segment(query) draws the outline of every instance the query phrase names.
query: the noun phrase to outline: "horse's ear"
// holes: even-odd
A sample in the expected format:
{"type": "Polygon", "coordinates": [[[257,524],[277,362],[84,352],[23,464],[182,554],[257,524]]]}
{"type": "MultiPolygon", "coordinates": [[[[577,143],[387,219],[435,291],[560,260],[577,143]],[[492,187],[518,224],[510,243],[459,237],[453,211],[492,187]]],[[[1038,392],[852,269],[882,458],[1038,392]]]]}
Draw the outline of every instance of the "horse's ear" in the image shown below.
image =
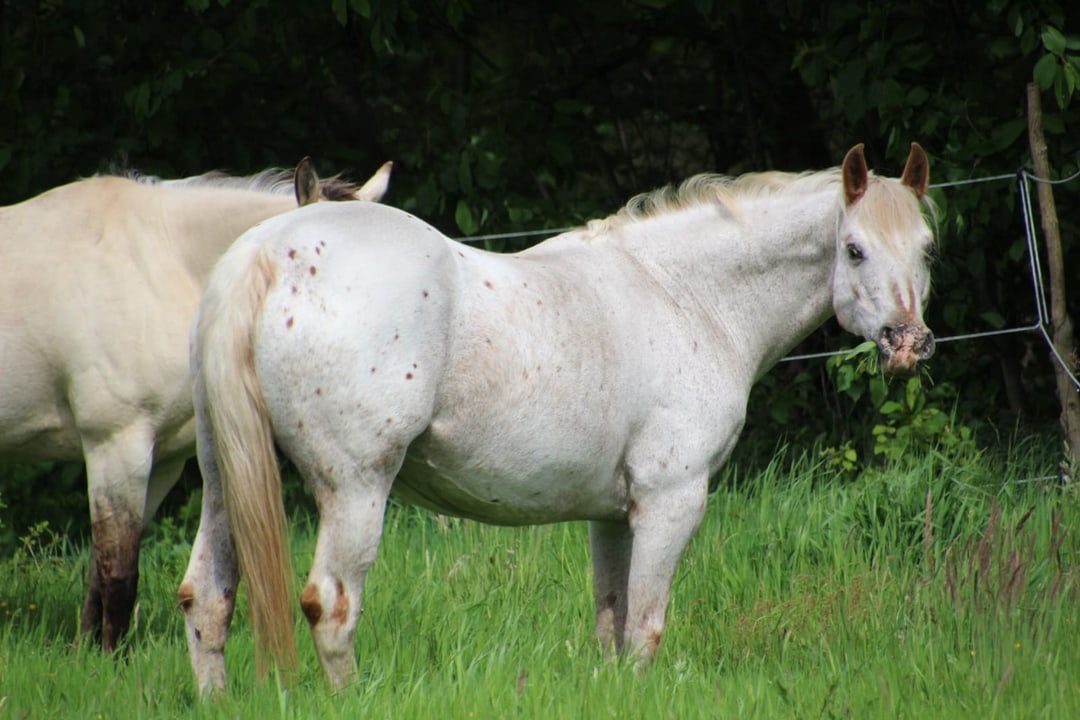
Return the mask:
{"type": "Polygon", "coordinates": [[[376,172],[370,179],[353,194],[353,197],[358,200],[366,200],[374,202],[380,201],[387,191],[391,172],[393,165],[393,161],[386,161],[376,172]]]}
{"type": "Polygon", "coordinates": [[[927,156],[922,147],[916,142],[912,142],[910,150],[901,179],[902,183],[911,188],[919,199],[923,198],[927,192],[929,176],[929,164],[927,156]]]}
{"type": "Polygon", "coordinates": [[[319,201],[319,180],[312,159],[306,155],[298,164],[294,172],[294,187],[298,206],[304,206],[319,201]]]}
{"type": "Polygon", "coordinates": [[[864,153],[864,143],[859,143],[849,150],[844,159],[842,166],[842,175],[845,203],[849,206],[861,198],[867,189],[868,181],[868,170],[864,153]]]}

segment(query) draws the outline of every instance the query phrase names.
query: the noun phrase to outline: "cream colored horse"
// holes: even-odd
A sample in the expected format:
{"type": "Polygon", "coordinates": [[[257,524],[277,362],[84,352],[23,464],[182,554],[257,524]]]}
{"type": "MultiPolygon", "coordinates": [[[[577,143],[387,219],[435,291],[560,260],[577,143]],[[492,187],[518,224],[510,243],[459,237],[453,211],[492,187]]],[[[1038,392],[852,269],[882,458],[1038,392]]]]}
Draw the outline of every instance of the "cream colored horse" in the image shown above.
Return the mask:
{"type": "Polygon", "coordinates": [[[0,208],[0,425],[0,456],[4,459],[86,461],[94,551],[88,593],[82,616],[80,635],[100,631],[104,647],[112,650],[128,627],[135,602],[139,546],[144,527],[194,451],[195,438],[187,348],[190,329],[209,270],[236,237],[259,222],[327,195],[337,199],[379,199],[387,188],[389,163],[361,188],[335,179],[320,184],[306,158],[294,175],[271,170],[248,177],[230,177],[214,173],[172,181],[143,177],[99,176],[62,186],[19,204],[0,208]]]}
{"type": "Polygon", "coordinates": [[[772,173],[738,178],[696,177],[676,189],[640,196],[617,214],[514,255],[495,255],[456,244],[414,216],[381,205],[315,206],[270,221],[242,236],[215,269],[199,312],[192,350],[199,456],[205,484],[201,523],[180,593],[196,681],[203,692],[225,687],[224,647],[242,568],[258,643],[281,666],[294,664],[288,550],[274,442],[295,464],[316,498],[321,524],[314,562],[300,598],[324,670],[335,688],[350,682],[356,671],[354,636],[366,573],[376,558],[388,495],[445,513],[503,525],[589,520],[598,636],[609,653],[626,652],[645,665],[660,645],[673,572],[705,509],[709,478],[727,457],[741,430],[751,385],[794,345],[835,313],[843,327],[879,343],[887,370],[908,372],[934,348],[921,314],[929,288],[927,253],[934,238],[921,210],[929,176],[926,154],[914,143],[901,180],[870,175],[860,145],[849,151],[840,169],[799,175],[772,173]]]}

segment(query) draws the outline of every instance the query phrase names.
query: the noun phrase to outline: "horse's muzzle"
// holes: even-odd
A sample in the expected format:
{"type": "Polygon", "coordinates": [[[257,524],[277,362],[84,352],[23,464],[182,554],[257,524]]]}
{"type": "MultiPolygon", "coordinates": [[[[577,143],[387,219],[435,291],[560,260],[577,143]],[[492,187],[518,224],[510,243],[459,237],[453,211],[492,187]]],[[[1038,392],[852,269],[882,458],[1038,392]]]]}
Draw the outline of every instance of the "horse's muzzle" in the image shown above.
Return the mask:
{"type": "Polygon", "coordinates": [[[935,344],[932,332],[924,325],[910,325],[888,326],[883,328],[877,342],[882,358],[884,371],[890,374],[909,375],[914,373],[919,362],[928,359],[933,355],[935,344]]]}

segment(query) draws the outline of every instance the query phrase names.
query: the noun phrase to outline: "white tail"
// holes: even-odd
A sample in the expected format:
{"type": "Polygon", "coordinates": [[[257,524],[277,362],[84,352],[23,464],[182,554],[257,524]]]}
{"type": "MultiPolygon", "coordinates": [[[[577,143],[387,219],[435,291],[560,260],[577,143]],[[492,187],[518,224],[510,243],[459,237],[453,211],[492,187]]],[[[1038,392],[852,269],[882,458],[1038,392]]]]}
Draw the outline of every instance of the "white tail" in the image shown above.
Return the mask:
{"type": "Polygon", "coordinates": [[[288,672],[296,667],[296,658],[290,597],[294,583],[281,490],[280,471],[275,453],[274,441],[262,391],[255,370],[253,339],[254,326],[266,296],[276,281],[274,265],[266,252],[257,245],[240,241],[226,254],[210,278],[197,321],[193,351],[196,392],[203,393],[207,425],[212,430],[213,444],[242,576],[246,579],[253,630],[259,653],[259,673],[264,673],[267,657],[288,672]]]}

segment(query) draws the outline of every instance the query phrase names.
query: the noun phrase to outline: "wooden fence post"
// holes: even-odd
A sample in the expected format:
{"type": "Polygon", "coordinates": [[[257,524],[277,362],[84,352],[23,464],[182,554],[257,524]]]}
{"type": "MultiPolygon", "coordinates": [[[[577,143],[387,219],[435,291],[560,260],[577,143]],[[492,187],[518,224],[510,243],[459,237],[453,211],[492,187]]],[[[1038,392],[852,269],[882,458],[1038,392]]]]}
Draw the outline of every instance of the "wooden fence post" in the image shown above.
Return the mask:
{"type": "MultiPolygon", "coordinates": [[[[1050,302],[1050,320],[1054,347],[1075,375],[1079,365],[1071,320],[1068,316],[1065,293],[1065,273],[1059,226],[1052,186],[1044,182],[1036,183],[1049,272],[1050,302]]],[[[1075,475],[1080,465],[1080,393],[1068,375],[1056,360],[1052,358],[1055,373],[1057,392],[1061,407],[1060,419],[1066,447],[1067,462],[1062,465],[1073,480],[1079,479],[1075,475]]],[[[1029,141],[1035,176],[1049,179],[1050,173],[1046,144],[1043,131],[1040,92],[1037,84],[1029,83],[1027,87],[1029,141]]]]}

